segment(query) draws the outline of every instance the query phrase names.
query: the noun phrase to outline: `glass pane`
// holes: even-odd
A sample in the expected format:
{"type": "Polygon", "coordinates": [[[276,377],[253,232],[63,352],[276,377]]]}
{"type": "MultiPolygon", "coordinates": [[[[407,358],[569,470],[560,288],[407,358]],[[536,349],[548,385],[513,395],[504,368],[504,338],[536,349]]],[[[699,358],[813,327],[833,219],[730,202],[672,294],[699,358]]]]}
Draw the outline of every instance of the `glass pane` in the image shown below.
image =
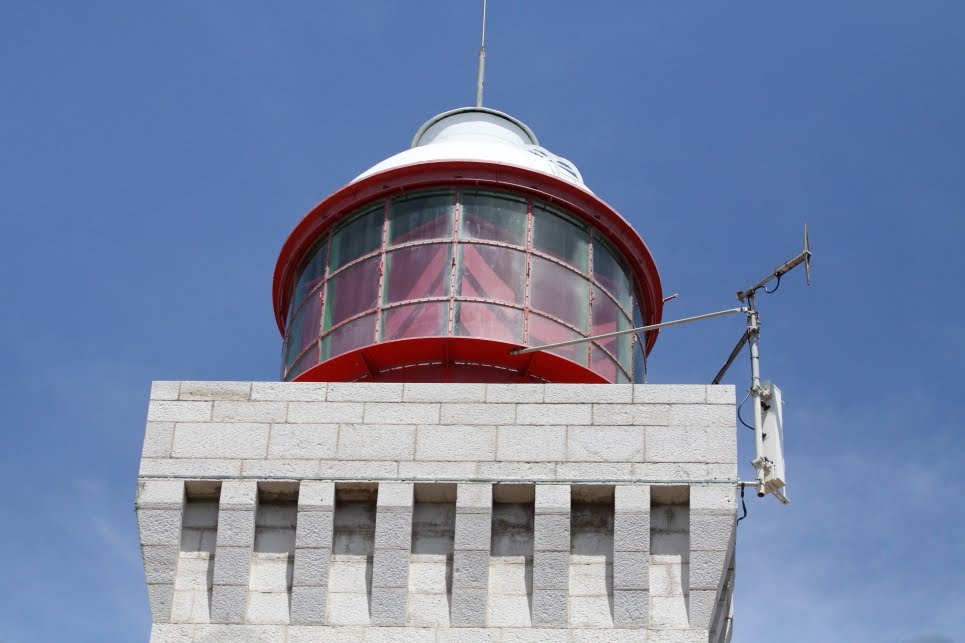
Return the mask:
{"type": "Polygon", "coordinates": [[[643,343],[635,334],[633,344],[633,382],[639,384],[646,383],[646,358],[644,354],[644,348],[643,343]]]}
{"type": "Polygon", "coordinates": [[[375,326],[376,316],[372,314],[355,320],[333,331],[322,339],[322,361],[332,358],[349,351],[375,343],[375,326]]]}
{"type": "Polygon", "coordinates": [[[313,349],[307,352],[289,371],[285,379],[289,382],[310,368],[318,363],[318,350],[316,345],[313,349]]]}
{"type": "Polygon", "coordinates": [[[525,253],[493,246],[461,244],[461,263],[458,284],[459,296],[475,297],[514,303],[522,305],[524,300],[525,274],[525,253]]]}
{"type": "Polygon", "coordinates": [[[462,208],[460,230],[460,238],[483,239],[511,244],[523,247],[526,243],[527,202],[519,198],[491,193],[474,193],[463,191],[462,196],[462,208]]]}
{"type": "MultiPolygon", "coordinates": [[[[529,340],[528,345],[535,346],[581,338],[582,335],[565,326],[547,318],[531,313],[529,317],[529,340]]],[[[588,352],[587,343],[551,349],[547,351],[583,365],[587,364],[587,356],[588,352]]]]}
{"type": "Polygon", "coordinates": [[[622,263],[612,248],[601,238],[594,236],[593,253],[593,279],[610,292],[624,309],[630,311],[630,282],[622,263]]]}
{"type": "Polygon", "coordinates": [[[594,344],[591,347],[591,369],[611,383],[617,383],[618,375],[621,371],[615,362],[602,350],[594,344]]]}
{"type": "Polygon", "coordinates": [[[383,312],[383,320],[382,341],[387,341],[405,338],[447,335],[449,302],[424,302],[417,304],[409,305],[388,309],[383,312]]]}
{"type": "Polygon", "coordinates": [[[320,332],[320,317],[322,306],[321,293],[316,293],[310,296],[303,306],[298,310],[289,326],[287,335],[288,349],[286,360],[286,364],[291,365],[295,360],[318,336],[320,332]]]}
{"type": "Polygon", "coordinates": [[[553,212],[543,207],[534,206],[533,241],[533,246],[536,250],[557,258],[573,266],[585,274],[588,266],[588,233],[585,227],[559,214],[553,212]]]}
{"type": "MultiPolygon", "coordinates": [[[[630,320],[614,302],[599,287],[593,286],[592,317],[593,322],[591,335],[598,335],[630,329],[630,320]]],[[[630,334],[616,337],[600,340],[599,345],[605,348],[624,365],[625,369],[630,370],[630,334]]]]}
{"type": "Polygon", "coordinates": [[[423,298],[448,296],[451,271],[451,244],[438,244],[411,247],[391,252],[387,256],[384,302],[391,303],[423,298]]]}
{"type": "Polygon", "coordinates": [[[456,317],[456,334],[462,336],[482,337],[517,344],[523,344],[523,314],[522,310],[501,306],[472,302],[457,302],[456,317]]]}
{"type": "Polygon", "coordinates": [[[455,206],[455,192],[442,193],[436,192],[392,200],[389,218],[389,242],[391,246],[418,240],[451,238],[455,206]]]}
{"type": "Polygon", "coordinates": [[[352,220],[334,233],[331,243],[331,254],[329,259],[330,271],[335,271],[340,267],[381,247],[384,218],[384,207],[379,207],[361,215],[352,220]]]}
{"type": "Polygon", "coordinates": [[[292,310],[300,304],[304,297],[322,283],[325,273],[325,264],[327,249],[327,245],[324,241],[309,253],[311,257],[307,263],[303,266],[302,271],[298,278],[292,301],[290,305],[292,310]]]}
{"type": "Polygon", "coordinates": [[[365,311],[376,307],[378,301],[380,257],[376,256],[360,263],[336,275],[329,280],[326,290],[325,323],[324,327],[326,330],[349,318],[365,311]]]}
{"type": "Polygon", "coordinates": [[[581,330],[586,331],[588,316],[589,294],[589,281],[569,269],[533,255],[531,266],[531,279],[530,304],[532,308],[549,314],[571,324],[581,330]]]}

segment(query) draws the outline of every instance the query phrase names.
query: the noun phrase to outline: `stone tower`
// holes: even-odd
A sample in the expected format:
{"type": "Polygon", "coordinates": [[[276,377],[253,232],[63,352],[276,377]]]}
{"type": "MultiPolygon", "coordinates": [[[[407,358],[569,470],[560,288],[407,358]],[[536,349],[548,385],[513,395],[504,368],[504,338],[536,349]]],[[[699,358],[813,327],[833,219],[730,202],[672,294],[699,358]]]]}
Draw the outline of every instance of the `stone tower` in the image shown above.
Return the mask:
{"type": "Polygon", "coordinates": [[[296,227],[282,249],[274,279],[274,310],[284,341],[281,382],[154,382],[135,501],[156,643],[194,641],[581,641],[718,642],[730,640],[737,474],[733,386],[645,385],[646,359],[657,333],[584,339],[660,322],[662,299],[657,269],[642,239],[621,216],[586,187],[576,166],[542,147],[527,125],[499,111],[478,107],[443,112],[418,129],[410,149],[381,162],[321,202],[296,227]],[[517,348],[579,341],[520,355],[517,348]]]}

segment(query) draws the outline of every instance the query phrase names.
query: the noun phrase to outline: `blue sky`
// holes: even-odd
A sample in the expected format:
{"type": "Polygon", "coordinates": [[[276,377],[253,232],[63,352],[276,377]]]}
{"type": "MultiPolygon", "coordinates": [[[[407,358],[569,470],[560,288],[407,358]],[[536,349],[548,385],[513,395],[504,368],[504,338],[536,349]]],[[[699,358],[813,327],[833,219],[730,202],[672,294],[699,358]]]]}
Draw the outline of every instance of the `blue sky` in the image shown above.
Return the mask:
{"type": "MultiPolygon", "coordinates": [[[[661,270],[669,319],[734,306],[734,294],[799,250],[802,224],[809,223],[815,253],[813,286],[791,274],[777,294],[761,299],[763,372],[784,389],[790,507],[752,497],[739,536],[735,641],[949,643],[965,632],[965,542],[962,538],[965,274],[965,2],[924,0],[776,2],[579,2],[490,2],[486,104],[523,119],[549,149],[575,162],[594,191],[624,214],[644,236],[661,270]]],[[[404,148],[424,119],[473,100],[479,2],[260,3],[236,0],[144,4],[106,1],[81,3],[3,2],[0,29],[0,280],[6,304],[0,317],[0,473],[6,493],[0,555],[0,641],[144,641],[150,624],[131,505],[151,379],[276,380],[280,342],[271,312],[270,284],[276,254],[291,228],[316,202],[374,163],[404,148]]],[[[664,331],[651,358],[651,382],[707,383],[740,335],[743,320],[733,317],[664,331]]],[[[742,476],[749,477],[750,432],[741,430],[742,476]]],[[[727,377],[743,391],[748,370],[741,360],[727,377]]]]}

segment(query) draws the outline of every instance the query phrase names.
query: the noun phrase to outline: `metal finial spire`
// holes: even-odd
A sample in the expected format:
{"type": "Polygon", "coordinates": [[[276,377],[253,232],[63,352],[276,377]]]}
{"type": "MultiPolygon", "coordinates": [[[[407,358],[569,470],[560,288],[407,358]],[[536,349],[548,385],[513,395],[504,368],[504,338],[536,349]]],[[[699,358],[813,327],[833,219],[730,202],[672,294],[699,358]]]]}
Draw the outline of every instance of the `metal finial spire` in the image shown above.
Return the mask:
{"type": "Polygon", "coordinates": [[[476,106],[481,108],[483,100],[483,91],[485,68],[485,38],[486,18],[487,0],[483,0],[482,22],[481,33],[481,44],[479,52],[476,97],[476,106]]]}

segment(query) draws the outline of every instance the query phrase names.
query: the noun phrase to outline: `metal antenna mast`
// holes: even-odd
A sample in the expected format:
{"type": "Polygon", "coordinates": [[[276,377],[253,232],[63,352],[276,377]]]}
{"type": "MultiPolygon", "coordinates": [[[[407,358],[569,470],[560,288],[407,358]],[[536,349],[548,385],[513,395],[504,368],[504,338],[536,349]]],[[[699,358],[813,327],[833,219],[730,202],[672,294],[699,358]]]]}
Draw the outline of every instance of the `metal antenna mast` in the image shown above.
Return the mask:
{"type": "Polygon", "coordinates": [[[483,4],[481,34],[481,43],[479,51],[477,80],[476,97],[476,107],[481,107],[483,102],[483,92],[485,69],[485,60],[486,56],[485,47],[485,34],[486,22],[487,0],[483,0],[483,4]]]}

